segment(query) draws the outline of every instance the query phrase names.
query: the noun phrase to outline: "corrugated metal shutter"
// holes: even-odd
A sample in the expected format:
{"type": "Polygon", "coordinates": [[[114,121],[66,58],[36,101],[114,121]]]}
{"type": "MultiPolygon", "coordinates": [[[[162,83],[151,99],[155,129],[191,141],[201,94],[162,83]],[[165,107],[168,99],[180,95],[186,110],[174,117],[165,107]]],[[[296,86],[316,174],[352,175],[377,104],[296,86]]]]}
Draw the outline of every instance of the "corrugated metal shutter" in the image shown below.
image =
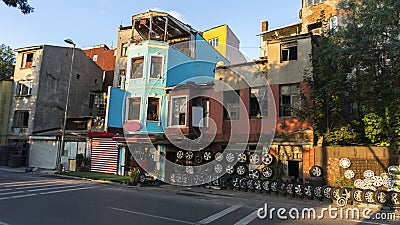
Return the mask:
{"type": "Polygon", "coordinates": [[[112,174],[117,174],[118,170],[118,155],[119,153],[116,141],[114,141],[110,138],[93,138],[91,141],[92,146],[91,155],[91,172],[98,172],[112,174]]]}

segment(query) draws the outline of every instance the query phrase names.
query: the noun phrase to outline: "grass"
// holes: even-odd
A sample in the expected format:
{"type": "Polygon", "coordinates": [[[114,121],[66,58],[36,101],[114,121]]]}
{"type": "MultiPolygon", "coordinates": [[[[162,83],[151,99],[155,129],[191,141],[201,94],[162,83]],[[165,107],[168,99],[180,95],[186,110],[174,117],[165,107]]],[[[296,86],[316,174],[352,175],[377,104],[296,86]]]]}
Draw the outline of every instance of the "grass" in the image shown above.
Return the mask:
{"type": "Polygon", "coordinates": [[[68,176],[85,178],[89,179],[107,181],[121,183],[129,183],[129,176],[121,176],[112,174],[108,174],[91,172],[67,172],[63,173],[60,173],[60,174],[68,176]]]}

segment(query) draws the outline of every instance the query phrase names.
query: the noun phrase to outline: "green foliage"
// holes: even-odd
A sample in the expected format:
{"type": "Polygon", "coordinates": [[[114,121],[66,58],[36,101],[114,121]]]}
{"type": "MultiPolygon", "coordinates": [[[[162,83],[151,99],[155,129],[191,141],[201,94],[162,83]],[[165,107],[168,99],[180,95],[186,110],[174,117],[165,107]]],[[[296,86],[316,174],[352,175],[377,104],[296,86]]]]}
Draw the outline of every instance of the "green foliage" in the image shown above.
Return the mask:
{"type": "Polygon", "coordinates": [[[353,180],[346,179],[346,178],[342,176],[338,178],[335,181],[335,182],[338,186],[343,187],[353,188],[355,187],[352,181],[353,180]]]}
{"type": "Polygon", "coordinates": [[[18,7],[19,10],[24,14],[28,14],[34,11],[34,8],[30,6],[27,0],[2,0],[7,6],[12,7],[18,7]]]}
{"type": "MultiPolygon", "coordinates": [[[[306,106],[304,113],[313,119],[315,133],[328,139],[330,144],[349,143],[353,138],[360,143],[390,146],[393,151],[398,151],[400,146],[400,35],[400,1],[388,0],[377,1],[373,0],[342,0],[340,6],[346,13],[346,17],[341,19],[345,26],[339,26],[335,32],[327,31],[320,37],[313,37],[313,47],[312,56],[313,71],[306,71],[305,80],[309,84],[311,91],[310,101],[306,106]]],[[[320,21],[326,20],[323,13],[320,21]]]]}
{"type": "Polygon", "coordinates": [[[12,76],[14,71],[15,55],[11,47],[1,44],[0,47],[0,78],[2,78],[12,76]]]}
{"type": "Polygon", "coordinates": [[[326,142],[331,145],[348,145],[354,143],[356,143],[358,139],[358,134],[348,123],[348,125],[337,128],[331,131],[328,131],[324,136],[326,142]]]}

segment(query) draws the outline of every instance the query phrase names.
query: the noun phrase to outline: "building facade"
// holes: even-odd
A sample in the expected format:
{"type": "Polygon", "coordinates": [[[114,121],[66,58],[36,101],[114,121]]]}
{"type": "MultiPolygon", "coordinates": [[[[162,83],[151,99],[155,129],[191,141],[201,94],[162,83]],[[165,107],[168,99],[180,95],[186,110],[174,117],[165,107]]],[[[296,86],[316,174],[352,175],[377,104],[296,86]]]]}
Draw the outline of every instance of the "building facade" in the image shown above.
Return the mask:
{"type": "Polygon", "coordinates": [[[85,133],[87,129],[87,119],[90,110],[89,103],[91,91],[102,90],[102,71],[81,49],[75,49],[74,61],[71,73],[69,102],[67,115],[66,142],[64,151],[59,151],[60,138],[67,96],[67,90],[72,60],[73,49],[64,47],[44,45],[16,49],[17,54],[14,78],[13,100],[11,105],[8,135],[8,144],[19,147],[23,164],[33,167],[50,168],[56,168],[57,153],[63,153],[64,163],[68,163],[68,158],[75,158],[76,152],[85,152],[87,147],[85,133]],[[78,132],[70,132],[73,130],[78,132]]]}

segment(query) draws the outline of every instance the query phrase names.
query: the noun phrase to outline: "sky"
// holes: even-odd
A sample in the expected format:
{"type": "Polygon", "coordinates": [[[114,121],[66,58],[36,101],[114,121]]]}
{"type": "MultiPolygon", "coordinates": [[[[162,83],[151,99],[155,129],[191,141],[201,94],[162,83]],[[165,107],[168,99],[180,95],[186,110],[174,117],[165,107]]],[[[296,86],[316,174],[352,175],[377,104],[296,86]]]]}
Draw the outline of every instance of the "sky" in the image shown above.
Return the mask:
{"type": "Polygon", "coordinates": [[[203,0],[199,1],[185,0],[28,0],[29,4],[36,9],[33,13],[26,15],[22,14],[17,8],[8,7],[0,0],[0,44],[5,44],[14,49],[18,48],[45,44],[63,46],[68,46],[63,40],[70,37],[80,49],[100,44],[105,44],[110,47],[115,47],[117,42],[117,33],[119,25],[128,26],[133,15],[151,10],[166,11],[199,31],[203,31],[222,24],[227,24],[240,40],[241,52],[251,59],[259,58],[260,51],[260,37],[256,35],[261,33],[261,21],[269,20],[269,30],[300,21],[298,15],[301,8],[301,0],[250,0],[246,1],[222,0],[203,0]]]}

